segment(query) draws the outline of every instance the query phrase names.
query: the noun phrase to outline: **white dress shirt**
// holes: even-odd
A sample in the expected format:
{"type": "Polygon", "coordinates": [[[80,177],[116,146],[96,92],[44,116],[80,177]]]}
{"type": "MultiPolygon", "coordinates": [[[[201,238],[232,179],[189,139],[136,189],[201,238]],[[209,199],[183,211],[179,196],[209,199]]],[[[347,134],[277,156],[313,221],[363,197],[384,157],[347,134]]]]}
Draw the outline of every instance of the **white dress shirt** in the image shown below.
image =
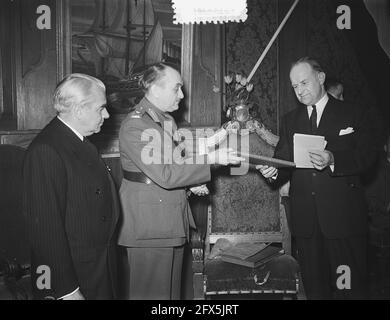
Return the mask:
{"type": "MultiPolygon", "coordinates": [[[[317,115],[317,127],[318,129],[319,125],[322,115],[327,103],[329,100],[328,94],[326,92],[325,95],[314,105],[316,105],[317,115]]],[[[312,106],[307,106],[307,109],[309,118],[309,120],[313,109],[313,107],[312,106]]],[[[334,172],[334,164],[330,165],[329,166],[332,172],[334,172]]]]}
{"type": "MultiPolygon", "coordinates": [[[[314,105],[316,105],[317,115],[317,127],[319,127],[319,124],[324,110],[329,98],[326,92],[325,95],[314,105]]],[[[313,107],[312,106],[307,106],[307,110],[309,118],[309,120],[313,109],[313,107]]]]}

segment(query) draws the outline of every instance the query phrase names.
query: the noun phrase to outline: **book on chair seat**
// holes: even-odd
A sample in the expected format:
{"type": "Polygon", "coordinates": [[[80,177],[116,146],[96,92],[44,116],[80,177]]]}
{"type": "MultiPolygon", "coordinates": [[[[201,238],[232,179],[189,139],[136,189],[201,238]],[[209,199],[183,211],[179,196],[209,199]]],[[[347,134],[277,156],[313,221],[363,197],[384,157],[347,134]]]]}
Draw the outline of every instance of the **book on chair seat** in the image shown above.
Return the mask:
{"type": "Polygon", "coordinates": [[[263,246],[263,248],[260,247],[257,252],[249,256],[241,256],[233,251],[229,252],[229,249],[222,253],[221,256],[222,261],[254,268],[266,263],[278,256],[284,254],[284,250],[282,248],[268,244],[263,246]]]}

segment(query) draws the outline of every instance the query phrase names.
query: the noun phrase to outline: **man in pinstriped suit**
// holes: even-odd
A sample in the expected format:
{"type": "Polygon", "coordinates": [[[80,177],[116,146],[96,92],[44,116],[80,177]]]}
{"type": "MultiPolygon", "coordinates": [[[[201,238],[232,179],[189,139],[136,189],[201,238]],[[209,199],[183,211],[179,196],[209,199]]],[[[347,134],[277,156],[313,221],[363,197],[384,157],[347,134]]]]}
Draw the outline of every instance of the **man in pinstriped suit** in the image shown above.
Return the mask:
{"type": "Polygon", "coordinates": [[[24,209],[31,247],[31,273],[34,297],[38,299],[67,299],[71,300],[94,299],[115,299],[116,285],[116,261],[114,232],[118,217],[118,208],[115,190],[111,177],[95,146],[90,143],[85,137],[99,132],[104,120],[109,117],[106,107],[105,85],[98,79],[82,74],[71,74],[58,84],[54,94],[54,106],[58,114],[40,133],[30,145],[24,163],[24,209]],[[41,271],[40,266],[50,267],[50,281],[42,281],[42,276],[48,276],[41,271]]]}

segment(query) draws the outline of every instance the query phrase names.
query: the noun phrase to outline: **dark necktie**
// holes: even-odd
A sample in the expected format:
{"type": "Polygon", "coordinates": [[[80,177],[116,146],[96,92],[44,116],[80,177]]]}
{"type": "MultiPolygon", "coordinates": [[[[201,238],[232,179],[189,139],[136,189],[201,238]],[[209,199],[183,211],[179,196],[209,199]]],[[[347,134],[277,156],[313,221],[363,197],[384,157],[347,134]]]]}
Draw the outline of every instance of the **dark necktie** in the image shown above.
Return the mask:
{"type": "Polygon", "coordinates": [[[313,108],[312,111],[310,118],[311,128],[311,134],[316,134],[317,128],[317,113],[316,106],[314,105],[311,107],[313,108]]]}

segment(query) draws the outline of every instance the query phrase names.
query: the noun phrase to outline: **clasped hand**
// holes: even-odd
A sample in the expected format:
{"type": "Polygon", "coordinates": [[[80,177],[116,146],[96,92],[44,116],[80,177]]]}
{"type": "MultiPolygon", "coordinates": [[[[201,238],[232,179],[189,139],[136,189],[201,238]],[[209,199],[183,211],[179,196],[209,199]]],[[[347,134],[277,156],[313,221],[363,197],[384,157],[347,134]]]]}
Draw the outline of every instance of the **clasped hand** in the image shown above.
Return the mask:
{"type": "Polygon", "coordinates": [[[198,196],[202,196],[207,195],[209,194],[209,190],[205,184],[203,185],[192,187],[190,189],[191,192],[198,196]]]}
{"type": "Polygon", "coordinates": [[[264,177],[268,179],[271,178],[275,178],[277,175],[278,171],[279,170],[274,167],[272,167],[265,165],[257,165],[256,167],[264,177]]]}

